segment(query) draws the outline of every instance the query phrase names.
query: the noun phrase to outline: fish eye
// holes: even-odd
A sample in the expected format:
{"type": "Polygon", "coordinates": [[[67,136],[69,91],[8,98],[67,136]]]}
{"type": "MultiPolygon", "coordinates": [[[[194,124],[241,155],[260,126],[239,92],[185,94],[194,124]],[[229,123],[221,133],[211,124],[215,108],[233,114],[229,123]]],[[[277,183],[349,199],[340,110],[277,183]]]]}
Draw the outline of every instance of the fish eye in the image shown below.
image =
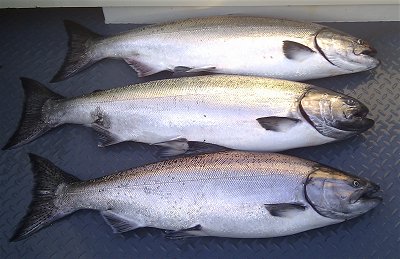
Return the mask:
{"type": "Polygon", "coordinates": [[[361,39],[357,39],[357,43],[361,45],[364,45],[366,43],[361,39]]]}
{"type": "Polygon", "coordinates": [[[357,103],[355,100],[351,99],[346,99],[345,102],[347,105],[355,106],[357,103]]]}
{"type": "Polygon", "coordinates": [[[353,187],[358,188],[360,185],[359,181],[355,180],[354,180],[352,184],[353,187]]]}

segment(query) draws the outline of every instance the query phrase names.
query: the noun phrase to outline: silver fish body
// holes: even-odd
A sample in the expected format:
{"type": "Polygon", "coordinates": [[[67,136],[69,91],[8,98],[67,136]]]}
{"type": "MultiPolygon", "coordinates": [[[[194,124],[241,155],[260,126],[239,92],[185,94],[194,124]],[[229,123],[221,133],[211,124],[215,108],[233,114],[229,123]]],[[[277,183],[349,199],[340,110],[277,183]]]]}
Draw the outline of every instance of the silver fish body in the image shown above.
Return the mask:
{"type": "Polygon", "coordinates": [[[167,236],[174,238],[190,236],[215,236],[239,238],[262,238],[289,235],[315,228],[338,223],[365,213],[380,203],[381,199],[372,196],[379,188],[375,183],[305,160],[280,154],[229,152],[223,152],[171,160],[149,165],[93,180],[81,181],[66,174],[46,160],[32,155],[33,170],[38,181],[34,199],[33,212],[27,215],[12,240],[25,238],[51,222],[55,218],[59,218],[81,209],[92,209],[100,211],[115,232],[124,232],[143,227],[152,227],[170,230],[167,236]],[[36,213],[45,213],[51,217],[37,217],[36,213]],[[41,202],[42,195],[49,198],[41,202]],[[320,186],[321,180],[327,184],[320,186]],[[48,222],[38,222],[44,219],[48,222]]]}
{"type": "Polygon", "coordinates": [[[364,41],[325,26],[311,23],[261,17],[218,16],[212,17],[187,19],[174,22],[144,27],[109,37],[104,37],[95,34],[73,22],[66,22],[66,27],[70,37],[70,49],[60,70],[53,78],[53,82],[63,80],[71,76],[96,62],[105,58],[116,58],[123,59],[137,71],[139,77],[150,75],[165,70],[173,71],[196,72],[205,71],[215,73],[249,75],[270,77],[297,81],[358,72],[374,68],[378,65],[379,61],[373,57],[377,51],[364,41]]]}
{"type": "Polygon", "coordinates": [[[44,99],[35,110],[41,112],[34,118],[26,118],[33,115],[30,105],[26,105],[25,114],[19,128],[6,147],[17,146],[28,142],[50,129],[66,123],[78,124],[91,127],[102,135],[102,147],[124,141],[136,141],[166,147],[166,153],[171,155],[183,153],[188,149],[187,141],[211,143],[233,149],[256,151],[275,151],[322,144],[350,137],[372,127],[373,121],[365,118],[369,109],[353,98],[328,90],[306,84],[258,77],[230,76],[219,75],[161,80],[98,92],[79,97],[66,99],[49,94],[42,97],[28,96],[32,93],[44,93],[47,89],[30,80],[23,81],[28,102],[44,99]],[[34,121],[38,123],[31,125],[24,123],[34,121]],[[345,130],[341,124],[346,123],[345,130]]]}

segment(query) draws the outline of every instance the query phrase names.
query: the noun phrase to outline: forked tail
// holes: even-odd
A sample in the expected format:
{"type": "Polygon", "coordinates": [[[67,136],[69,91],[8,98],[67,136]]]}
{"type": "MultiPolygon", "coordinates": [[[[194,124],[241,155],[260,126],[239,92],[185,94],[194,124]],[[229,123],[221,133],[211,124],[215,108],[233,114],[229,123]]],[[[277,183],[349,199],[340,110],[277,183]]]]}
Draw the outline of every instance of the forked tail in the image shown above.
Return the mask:
{"type": "Polygon", "coordinates": [[[33,198],[27,213],[20,223],[10,241],[18,241],[26,238],[55,221],[73,212],[60,208],[55,205],[55,202],[57,191],[60,187],[71,183],[81,181],[77,178],[64,172],[49,161],[34,154],[29,154],[31,161],[34,178],[33,198]]]}
{"type": "Polygon", "coordinates": [[[18,128],[8,142],[3,148],[3,150],[20,146],[29,142],[35,139],[49,130],[55,126],[46,122],[44,118],[46,114],[43,107],[48,100],[52,100],[63,99],[64,97],[51,91],[37,81],[26,78],[21,78],[25,96],[23,111],[18,128]]]}
{"type": "Polygon", "coordinates": [[[74,22],[70,21],[64,21],[65,27],[69,37],[68,47],[68,51],[65,58],[64,62],[60,69],[50,82],[56,82],[64,80],[82,71],[101,59],[102,58],[95,58],[93,54],[92,47],[94,43],[103,37],[80,25],[74,22]]]}

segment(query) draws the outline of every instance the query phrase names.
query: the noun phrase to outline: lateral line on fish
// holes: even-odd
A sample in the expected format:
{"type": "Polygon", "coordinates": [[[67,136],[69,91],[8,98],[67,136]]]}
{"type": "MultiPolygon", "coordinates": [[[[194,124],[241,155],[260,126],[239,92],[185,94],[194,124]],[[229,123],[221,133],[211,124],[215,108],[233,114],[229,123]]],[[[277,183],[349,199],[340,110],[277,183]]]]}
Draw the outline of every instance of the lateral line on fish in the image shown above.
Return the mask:
{"type": "MultiPolygon", "coordinates": [[[[223,177],[219,177],[211,178],[213,177],[208,178],[194,179],[185,180],[177,181],[170,181],[154,183],[142,184],[135,184],[127,186],[116,187],[108,188],[100,188],[103,190],[124,189],[128,189],[131,187],[150,186],[158,185],[163,184],[170,184],[184,182],[190,182],[203,181],[212,180],[231,179],[238,179],[254,177],[264,177],[268,175],[259,175],[255,176],[253,175],[249,175],[251,176],[223,177]]],[[[87,192],[89,191],[75,191],[71,192],[69,191],[66,193],[71,194],[89,193],[87,192]]]]}

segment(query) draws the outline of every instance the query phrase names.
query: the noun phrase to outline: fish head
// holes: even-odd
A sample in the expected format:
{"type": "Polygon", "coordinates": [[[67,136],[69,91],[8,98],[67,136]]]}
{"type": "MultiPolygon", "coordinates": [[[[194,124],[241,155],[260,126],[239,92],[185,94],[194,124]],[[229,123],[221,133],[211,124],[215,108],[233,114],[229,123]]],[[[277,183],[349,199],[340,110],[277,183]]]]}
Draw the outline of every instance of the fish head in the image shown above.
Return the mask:
{"type": "Polygon", "coordinates": [[[324,28],[319,31],[315,37],[315,47],[326,60],[333,65],[347,71],[356,72],[368,70],[374,68],[379,65],[380,61],[374,57],[377,52],[370,44],[363,40],[352,36],[340,31],[329,28],[324,28]]]}
{"type": "Polygon", "coordinates": [[[380,187],[376,184],[368,180],[326,167],[322,167],[317,166],[313,172],[308,177],[305,184],[305,195],[307,200],[316,212],[325,217],[341,220],[345,220],[353,218],[363,214],[374,208],[381,203],[382,198],[374,195],[379,191],[380,187]]]}
{"type": "Polygon", "coordinates": [[[368,108],[361,102],[349,96],[325,89],[317,88],[311,88],[305,93],[300,102],[299,108],[302,115],[319,133],[325,136],[333,138],[337,140],[344,139],[363,132],[375,125],[373,119],[366,118],[369,112],[368,108]]]}

